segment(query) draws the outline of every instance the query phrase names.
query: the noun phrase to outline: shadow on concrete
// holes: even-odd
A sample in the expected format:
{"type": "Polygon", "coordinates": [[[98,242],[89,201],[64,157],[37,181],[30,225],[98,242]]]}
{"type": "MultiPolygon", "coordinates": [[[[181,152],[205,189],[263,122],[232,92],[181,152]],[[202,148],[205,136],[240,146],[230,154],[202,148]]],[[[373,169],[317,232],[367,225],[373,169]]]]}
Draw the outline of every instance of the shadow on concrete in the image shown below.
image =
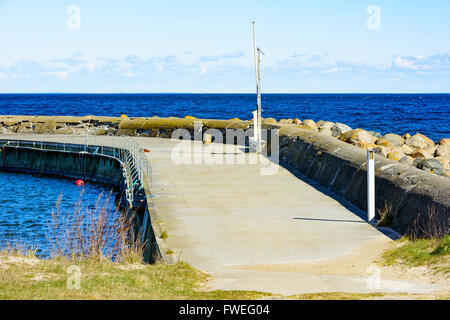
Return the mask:
{"type": "MultiPolygon", "coordinates": [[[[330,197],[340,203],[344,207],[351,212],[363,220],[364,221],[352,220],[344,220],[322,219],[300,218],[292,218],[299,220],[314,220],[318,221],[339,222],[368,223],[365,221],[367,218],[367,213],[363,210],[360,209],[353,204],[342,196],[336,194],[305,175],[290,165],[280,161],[279,165],[289,171],[293,175],[304,182],[308,184],[314,188],[318,191],[330,197]]],[[[395,230],[388,228],[377,228],[375,223],[371,222],[370,225],[371,225],[386,236],[393,240],[400,238],[400,234],[398,234],[395,230]]]]}
{"type": "Polygon", "coordinates": [[[292,218],[295,220],[316,221],[333,222],[339,222],[356,223],[367,223],[367,222],[359,220],[348,220],[330,219],[306,218],[292,218]]]}

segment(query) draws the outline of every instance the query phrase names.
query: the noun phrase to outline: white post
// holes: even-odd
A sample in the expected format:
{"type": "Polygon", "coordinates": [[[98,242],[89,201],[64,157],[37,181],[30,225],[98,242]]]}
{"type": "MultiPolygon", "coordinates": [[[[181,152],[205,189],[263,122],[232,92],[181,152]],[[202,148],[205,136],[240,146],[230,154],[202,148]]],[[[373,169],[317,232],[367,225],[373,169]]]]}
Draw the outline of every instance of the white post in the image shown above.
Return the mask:
{"type": "Polygon", "coordinates": [[[258,135],[257,142],[258,140],[257,151],[259,155],[262,151],[261,148],[262,139],[261,128],[262,130],[261,111],[261,96],[260,75],[260,55],[261,51],[258,47],[257,54],[257,102],[257,106],[258,126],[258,131],[257,133],[258,135]]]}
{"type": "Polygon", "coordinates": [[[367,221],[369,222],[375,218],[375,170],[374,155],[374,151],[372,150],[368,150],[367,155],[367,221]]]}
{"type": "Polygon", "coordinates": [[[258,111],[256,110],[252,112],[253,114],[254,130],[254,141],[257,141],[258,137],[258,130],[259,132],[258,125],[258,118],[257,113],[258,111]]]}

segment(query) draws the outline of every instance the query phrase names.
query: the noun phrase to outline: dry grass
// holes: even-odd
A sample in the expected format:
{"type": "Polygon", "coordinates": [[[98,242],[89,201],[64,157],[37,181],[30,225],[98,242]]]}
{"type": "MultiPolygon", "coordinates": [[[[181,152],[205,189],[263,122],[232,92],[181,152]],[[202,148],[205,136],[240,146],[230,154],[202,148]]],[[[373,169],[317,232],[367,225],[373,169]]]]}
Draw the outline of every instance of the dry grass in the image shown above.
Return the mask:
{"type": "Polygon", "coordinates": [[[385,202],[384,206],[382,209],[378,209],[377,211],[380,217],[380,219],[378,223],[377,222],[377,227],[390,226],[392,223],[393,218],[392,211],[392,205],[385,202]]]}
{"type": "Polygon", "coordinates": [[[434,204],[428,207],[428,213],[423,217],[420,213],[417,217],[414,222],[414,226],[412,229],[408,230],[407,235],[413,240],[425,238],[428,239],[441,239],[446,236],[450,234],[450,216],[445,213],[445,209],[438,210],[434,204]]]}
{"type": "Polygon", "coordinates": [[[158,264],[153,265],[138,263],[114,262],[107,260],[100,261],[96,259],[84,258],[75,261],[60,257],[47,260],[41,260],[0,254],[0,299],[255,299],[268,296],[264,293],[237,291],[213,291],[209,292],[201,290],[200,285],[206,281],[207,276],[183,263],[178,263],[174,265],[158,264]],[[80,289],[70,289],[67,284],[72,275],[69,266],[77,266],[80,271],[80,289]]]}
{"type": "Polygon", "coordinates": [[[127,212],[113,212],[110,208],[111,193],[105,197],[100,193],[93,208],[82,205],[82,194],[71,212],[65,213],[61,211],[60,206],[62,195],[58,198],[55,210],[52,213],[51,219],[48,221],[49,231],[47,237],[52,257],[65,257],[75,260],[85,258],[95,259],[99,260],[103,259],[118,260],[134,260],[138,257],[142,260],[143,245],[140,240],[135,235],[133,224],[134,215],[127,212]]]}

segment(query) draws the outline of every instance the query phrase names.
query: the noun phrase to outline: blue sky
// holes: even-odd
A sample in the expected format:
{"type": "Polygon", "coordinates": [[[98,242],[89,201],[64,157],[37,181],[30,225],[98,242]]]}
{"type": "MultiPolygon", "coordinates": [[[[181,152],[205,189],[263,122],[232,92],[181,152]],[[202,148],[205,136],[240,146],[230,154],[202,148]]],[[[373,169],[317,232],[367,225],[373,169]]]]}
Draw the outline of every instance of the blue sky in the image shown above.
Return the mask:
{"type": "Polygon", "coordinates": [[[450,92],[450,0],[408,1],[349,0],[335,1],[264,1],[229,0],[225,1],[102,1],[60,0],[46,1],[0,0],[0,92],[254,92],[254,78],[251,21],[256,19],[257,41],[265,53],[262,63],[262,92],[450,92]],[[67,9],[74,5],[80,10],[78,26],[73,12],[67,9]],[[379,15],[375,15],[368,8],[374,5],[379,9],[379,15]]]}

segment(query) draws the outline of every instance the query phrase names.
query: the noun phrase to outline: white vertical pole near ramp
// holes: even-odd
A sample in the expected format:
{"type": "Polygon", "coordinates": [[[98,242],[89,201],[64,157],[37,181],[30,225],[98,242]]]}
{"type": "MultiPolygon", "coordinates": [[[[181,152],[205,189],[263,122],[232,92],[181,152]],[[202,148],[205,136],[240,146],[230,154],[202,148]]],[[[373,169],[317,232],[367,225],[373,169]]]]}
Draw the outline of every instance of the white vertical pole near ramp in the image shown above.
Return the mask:
{"type": "Polygon", "coordinates": [[[368,222],[372,221],[375,217],[375,172],[374,151],[369,149],[367,152],[367,220],[368,222]]]}
{"type": "Polygon", "coordinates": [[[259,128],[258,124],[258,120],[257,111],[253,111],[252,114],[253,112],[254,128],[254,132],[253,136],[255,141],[257,141],[258,137],[258,129],[259,131],[258,126],[259,128]]]}

